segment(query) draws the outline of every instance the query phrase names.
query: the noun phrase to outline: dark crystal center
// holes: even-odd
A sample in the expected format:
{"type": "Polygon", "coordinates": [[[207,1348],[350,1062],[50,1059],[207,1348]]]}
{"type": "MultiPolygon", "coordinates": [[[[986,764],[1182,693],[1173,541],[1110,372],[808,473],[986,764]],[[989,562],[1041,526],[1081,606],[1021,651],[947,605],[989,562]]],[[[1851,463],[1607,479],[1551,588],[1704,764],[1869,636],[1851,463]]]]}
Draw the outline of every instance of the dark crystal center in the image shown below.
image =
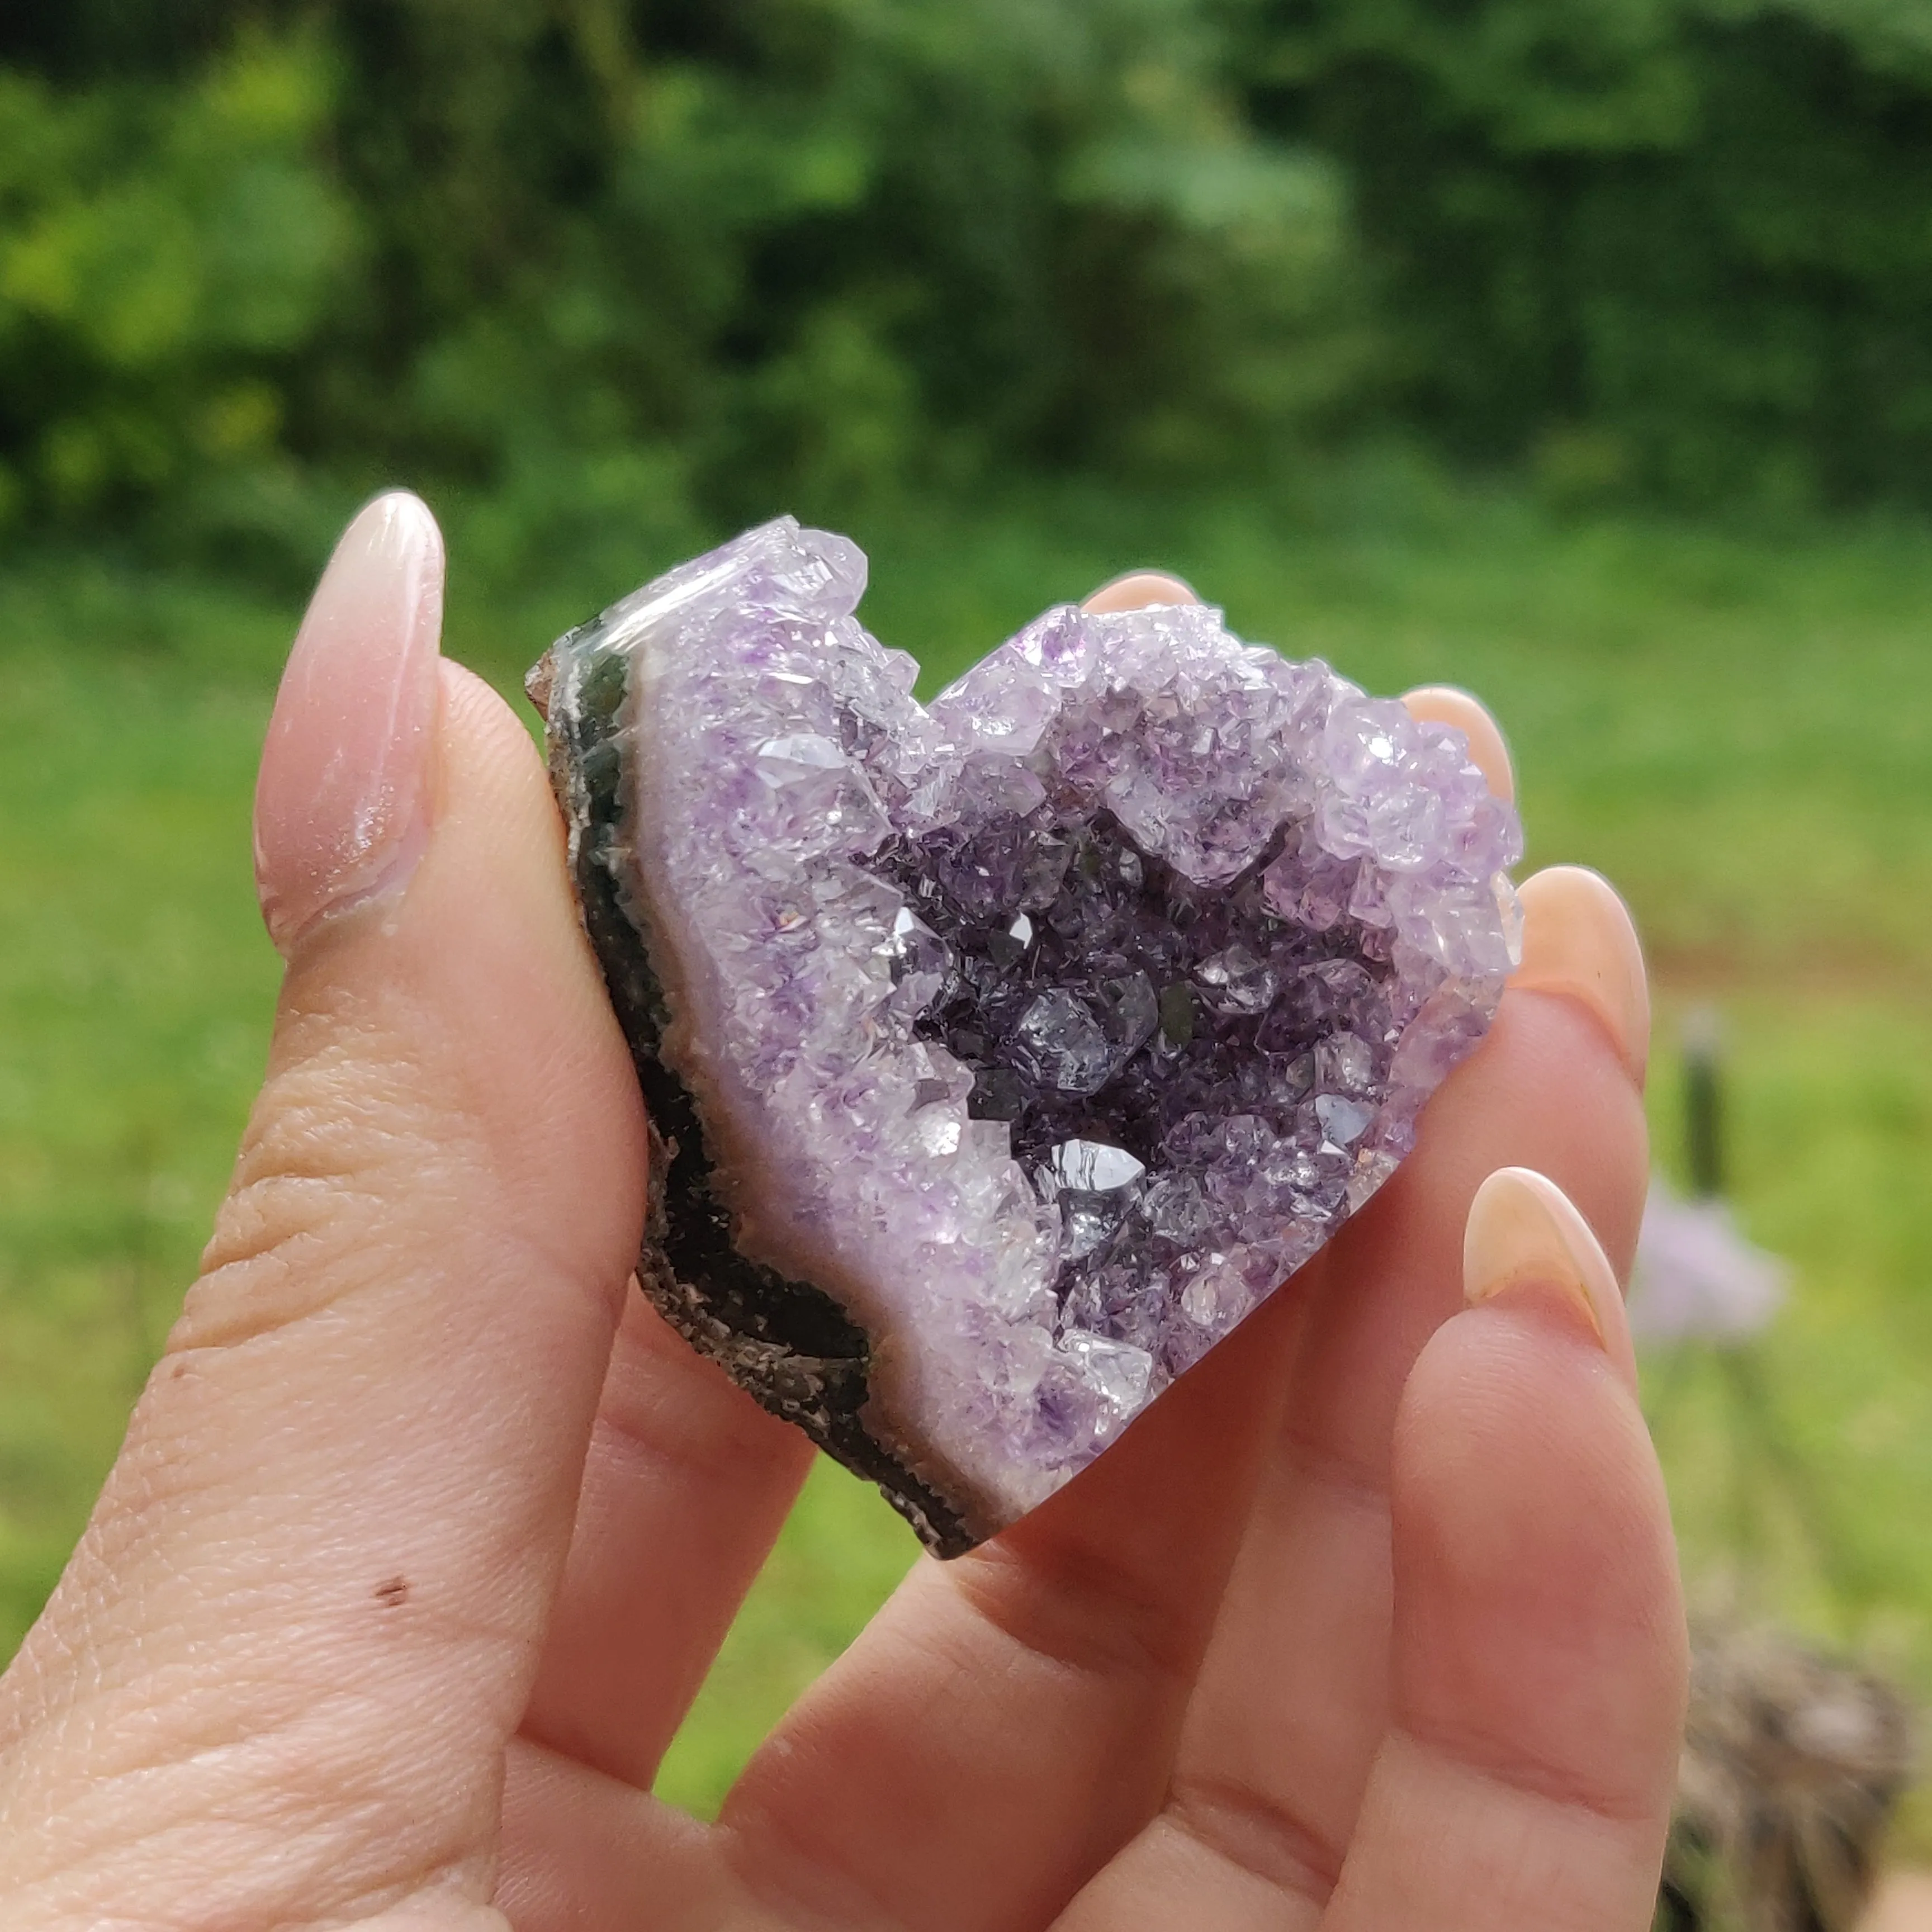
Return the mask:
{"type": "Polygon", "coordinates": [[[1010,1123],[1012,1151],[1042,1199],[1058,1204],[1064,1236],[1056,1291],[1084,1328],[1157,1349],[1163,1305],[1185,1289],[1184,1267],[1214,1228],[1271,1211],[1330,1224],[1341,1218],[1356,1144],[1370,1126],[1400,1028],[1390,1012],[1390,932],[1348,910],[1355,870],[1316,854],[1298,871],[1300,827],[1287,825],[1253,866],[1226,888],[1203,890],[1139,848],[1109,813],[1065,824],[1046,807],[1028,818],[1003,812],[893,842],[863,862],[907,900],[894,940],[896,976],[922,1000],[915,1029],[972,1070],[971,1114],[1010,1123]]]}

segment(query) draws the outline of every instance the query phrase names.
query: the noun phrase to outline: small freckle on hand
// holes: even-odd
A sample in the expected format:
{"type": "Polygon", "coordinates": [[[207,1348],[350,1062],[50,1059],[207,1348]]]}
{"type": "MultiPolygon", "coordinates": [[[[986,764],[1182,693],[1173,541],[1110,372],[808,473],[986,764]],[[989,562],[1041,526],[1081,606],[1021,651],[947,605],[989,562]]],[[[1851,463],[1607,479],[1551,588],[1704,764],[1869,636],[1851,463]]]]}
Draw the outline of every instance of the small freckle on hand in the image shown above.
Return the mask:
{"type": "Polygon", "coordinates": [[[407,1601],[410,1589],[409,1581],[405,1576],[397,1575],[380,1582],[373,1592],[375,1600],[386,1608],[399,1607],[407,1601]]]}

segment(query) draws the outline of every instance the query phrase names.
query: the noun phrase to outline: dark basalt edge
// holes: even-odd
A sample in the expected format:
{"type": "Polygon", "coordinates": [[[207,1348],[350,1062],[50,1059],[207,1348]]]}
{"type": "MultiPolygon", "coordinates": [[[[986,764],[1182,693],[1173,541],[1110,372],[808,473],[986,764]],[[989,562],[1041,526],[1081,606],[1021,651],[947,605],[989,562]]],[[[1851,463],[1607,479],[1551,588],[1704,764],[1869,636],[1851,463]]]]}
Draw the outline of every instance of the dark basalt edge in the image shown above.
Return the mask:
{"type": "Polygon", "coordinates": [[[568,827],[569,864],[583,920],[634,1062],[649,1118],[650,1150],[646,1228],[638,1273],[644,1293],[669,1324],[770,1412],[797,1426],[846,1468],[874,1484],[936,1556],[950,1558],[974,1547],[987,1532],[970,1528],[971,1505],[943,1494],[871,1435],[862,1417],[868,1399],[872,1345],[865,1331],[830,1294],[742,1256],[733,1245],[729,1213],[711,1185],[713,1167],[695,1098],[659,1050],[670,1015],[650,957],[650,937],[628,908],[613,858],[622,818],[622,752],[613,740],[626,688],[627,660],[614,652],[583,662],[550,652],[531,670],[526,688],[546,722],[550,777],[568,827]]]}

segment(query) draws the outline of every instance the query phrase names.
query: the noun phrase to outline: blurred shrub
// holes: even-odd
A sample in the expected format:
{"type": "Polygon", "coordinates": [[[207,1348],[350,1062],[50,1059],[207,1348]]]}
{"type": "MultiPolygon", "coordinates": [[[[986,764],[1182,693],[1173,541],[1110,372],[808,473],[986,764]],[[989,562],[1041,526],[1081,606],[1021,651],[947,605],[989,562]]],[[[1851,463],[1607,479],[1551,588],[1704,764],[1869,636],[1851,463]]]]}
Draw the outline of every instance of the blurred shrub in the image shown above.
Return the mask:
{"type": "Polygon", "coordinates": [[[1528,458],[1558,502],[1618,495],[1800,507],[1882,497],[1932,498],[1932,10],[1907,0],[1254,0],[1246,10],[1248,106],[1256,126],[1334,156],[1347,169],[1392,350],[1396,408],[1463,456],[1528,458]]]}
{"type": "Polygon", "coordinates": [[[286,370],[313,343],[353,257],[353,212],[310,152],[329,106],[328,66],[315,41],[243,37],[180,86],[124,79],[63,91],[19,71],[0,70],[0,428],[5,436],[0,512],[62,522],[90,522],[165,498],[192,497],[238,481],[270,491],[284,464],[286,370]]]}
{"type": "Polygon", "coordinates": [[[315,7],[200,0],[167,32],[106,0],[71,0],[69,17],[0,28],[8,172],[0,195],[0,446],[28,516],[90,518],[178,503],[223,530],[284,518],[279,458],[364,483],[396,473],[466,485],[502,544],[532,555],[787,506],[830,514],[908,487],[958,482],[1013,464],[1096,464],[1178,474],[1268,458],[1348,406],[1369,361],[1342,177],[1331,164],[1254,134],[1226,80],[1228,40],[1198,0],[770,0],[630,5],[617,0],[349,0],[315,7]]]}

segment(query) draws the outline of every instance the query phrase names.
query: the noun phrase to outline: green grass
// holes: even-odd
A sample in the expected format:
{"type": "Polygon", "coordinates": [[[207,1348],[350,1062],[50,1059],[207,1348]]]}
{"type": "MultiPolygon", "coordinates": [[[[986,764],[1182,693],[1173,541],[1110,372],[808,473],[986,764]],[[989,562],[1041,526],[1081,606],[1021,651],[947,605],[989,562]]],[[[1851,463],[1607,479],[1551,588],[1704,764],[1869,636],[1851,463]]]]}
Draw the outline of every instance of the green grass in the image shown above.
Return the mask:
{"type": "MultiPolygon", "coordinates": [[[[1912,529],[1821,529],[1763,538],[1630,521],[1556,524],[1519,505],[1358,495],[1291,518],[1244,506],[1123,506],[1068,497],[1015,502],[970,519],[904,511],[857,532],[878,554],[868,617],[941,676],[1041,607],[1143,560],[1182,569],[1247,633],[1329,659],[1372,688],[1447,680],[1483,691],[1510,730],[1535,862],[1581,859],[1616,877],[1635,905],[1655,964],[1665,1030],[1691,998],[1720,997],[1730,1021],[1735,1190],[1749,1232],[1798,1265],[1793,1303],[1755,1358],[1761,1390],[1747,1410],[1718,1364],[1691,1359],[1652,1377],[1652,1399],[1688,1556],[1700,1582],[1877,1650],[1927,1694],[1932,1688],[1932,541],[1912,529]]],[[[72,559],[0,579],[0,1656],[16,1639],[53,1577],[118,1441],[127,1406],[189,1276],[262,1058],[276,970],[252,907],[247,818],[254,754],[293,610],[72,559]]],[[[707,1807],[777,1711],[846,1641],[910,1560],[910,1540],[880,1504],[835,1471],[820,1469],[665,1768],[667,1793],[707,1807]]],[[[457,547],[448,646],[507,686],[549,634],[622,584],[553,587],[508,605],[471,582],[457,547]]],[[[1669,1166],[1676,1098],[1667,1067],[1653,1099],[1669,1166]]]]}

